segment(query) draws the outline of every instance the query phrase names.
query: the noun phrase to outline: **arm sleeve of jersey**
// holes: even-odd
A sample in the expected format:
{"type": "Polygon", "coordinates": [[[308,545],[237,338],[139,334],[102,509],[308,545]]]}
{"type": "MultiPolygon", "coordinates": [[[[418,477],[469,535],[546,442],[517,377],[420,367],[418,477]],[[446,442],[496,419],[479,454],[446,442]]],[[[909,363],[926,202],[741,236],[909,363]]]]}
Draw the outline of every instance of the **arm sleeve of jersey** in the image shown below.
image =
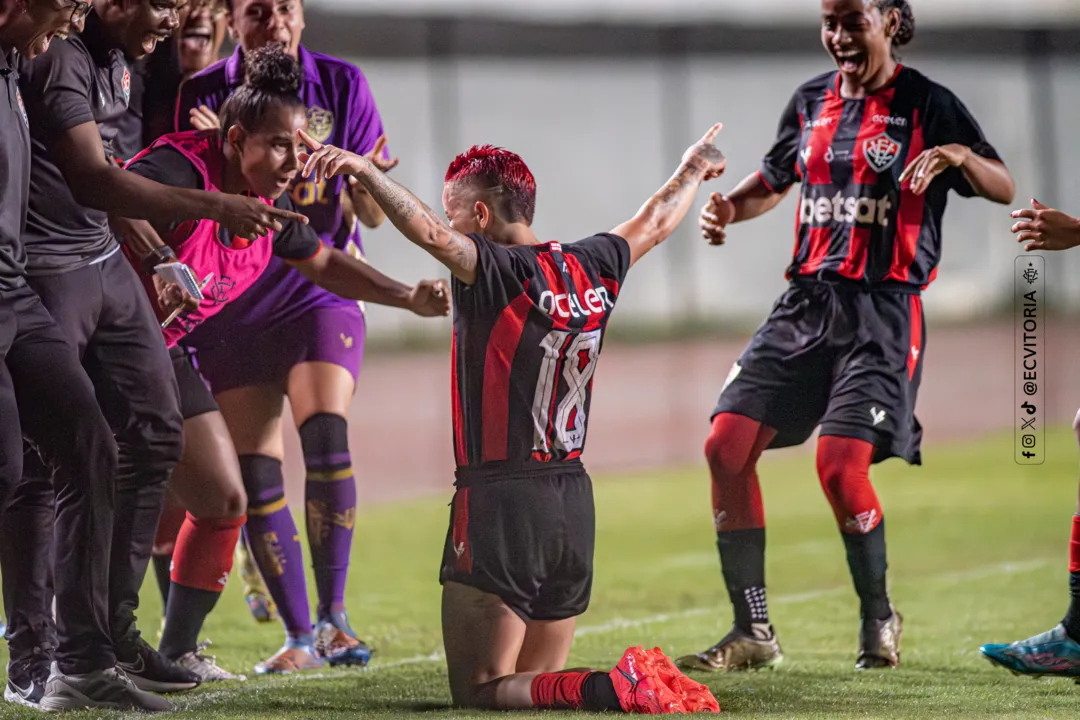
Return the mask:
{"type": "Polygon", "coordinates": [[[476,279],[472,285],[462,285],[465,297],[473,299],[477,304],[487,308],[501,308],[523,292],[524,287],[515,270],[515,261],[508,249],[479,234],[471,234],[467,237],[472,239],[477,249],[476,279]]]}
{"type": "MultiPolygon", "coordinates": [[[[935,86],[935,91],[931,94],[929,107],[927,113],[927,146],[932,147],[956,143],[967,146],[975,153],[985,158],[1001,161],[1001,159],[995,148],[987,141],[977,121],[960,99],[945,87],[935,86]]],[[[950,168],[943,173],[950,187],[963,197],[973,197],[976,193],[959,168],[950,168]]]]}
{"type": "Polygon", "coordinates": [[[201,190],[203,185],[201,176],[192,163],[178,151],[168,146],[164,146],[153,149],[146,155],[129,165],[127,169],[143,177],[172,187],[201,190]]]}
{"type": "Polygon", "coordinates": [[[630,248],[628,242],[623,238],[617,235],[609,233],[602,233],[574,243],[574,247],[588,257],[596,267],[601,277],[610,279],[621,285],[630,267],[630,248]]]}
{"type": "Polygon", "coordinates": [[[23,77],[28,115],[31,125],[40,124],[48,135],[58,135],[71,128],[94,121],[91,97],[92,80],[88,59],[68,42],[60,41],[48,52],[29,63],[23,77]]]}
{"type": "MultiPolygon", "coordinates": [[[[306,260],[316,255],[322,248],[321,240],[312,228],[308,225],[293,221],[283,222],[283,230],[275,233],[273,239],[273,254],[284,259],[293,260],[306,260]]],[[[297,212],[287,191],[275,201],[274,206],[287,211],[297,212]]]]}
{"type": "MultiPolygon", "coordinates": [[[[363,155],[371,151],[379,137],[384,133],[384,127],[372,92],[365,76],[358,69],[349,94],[348,123],[346,140],[348,144],[344,149],[359,155],[363,155]]],[[[383,156],[389,158],[389,148],[384,147],[383,156]]]]}
{"type": "Polygon", "coordinates": [[[791,98],[780,119],[776,138],[772,147],[763,159],[759,172],[761,177],[772,191],[778,193],[784,192],[798,180],[796,169],[798,147],[801,131],[797,101],[797,94],[791,98]]]}

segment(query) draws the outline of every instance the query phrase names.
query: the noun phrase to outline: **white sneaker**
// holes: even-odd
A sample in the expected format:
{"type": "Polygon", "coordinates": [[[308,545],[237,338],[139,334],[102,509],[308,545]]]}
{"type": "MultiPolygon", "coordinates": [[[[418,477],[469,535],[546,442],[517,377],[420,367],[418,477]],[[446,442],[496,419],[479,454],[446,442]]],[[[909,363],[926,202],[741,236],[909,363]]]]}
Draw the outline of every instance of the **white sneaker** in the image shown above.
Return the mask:
{"type": "Polygon", "coordinates": [[[39,705],[40,709],[49,712],[94,708],[118,709],[163,712],[175,710],[175,706],[165,699],[153,694],[139,690],[124,674],[114,668],[78,675],[63,675],[54,661],[51,666],[51,672],[46,684],[45,693],[39,705]]]}
{"type": "Polygon", "coordinates": [[[194,650],[180,656],[174,660],[176,664],[197,676],[201,682],[230,681],[246,681],[246,676],[234,674],[216,665],[216,656],[202,654],[204,650],[211,644],[210,640],[205,640],[194,650]]]}

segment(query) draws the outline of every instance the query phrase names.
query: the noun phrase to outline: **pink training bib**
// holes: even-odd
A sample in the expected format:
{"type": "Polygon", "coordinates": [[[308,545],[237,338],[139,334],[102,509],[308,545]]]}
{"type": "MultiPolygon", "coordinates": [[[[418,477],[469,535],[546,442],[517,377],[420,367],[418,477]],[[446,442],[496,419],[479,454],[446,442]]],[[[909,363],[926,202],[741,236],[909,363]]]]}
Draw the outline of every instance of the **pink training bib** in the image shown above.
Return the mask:
{"type": "MultiPolygon", "coordinates": [[[[228,303],[250,288],[267,267],[273,254],[272,231],[249,244],[244,240],[237,239],[232,248],[219,241],[219,222],[204,220],[184,222],[163,241],[174,250],[179,261],[188,265],[200,283],[210,274],[210,281],[203,290],[205,298],[196,310],[185,311],[163,330],[167,346],[171,348],[196,327],[215,315],[228,303]]],[[[202,177],[204,190],[220,193],[225,159],[222,151],[219,131],[212,130],[176,133],[163,136],[131,160],[128,165],[139,160],[155,149],[164,146],[172,147],[190,160],[202,177]]],[[[167,318],[157,303],[157,293],[151,277],[141,277],[160,322],[167,318]]],[[[125,247],[129,259],[140,272],[141,266],[125,247]]],[[[270,199],[258,198],[268,205],[274,205],[270,199]]]]}

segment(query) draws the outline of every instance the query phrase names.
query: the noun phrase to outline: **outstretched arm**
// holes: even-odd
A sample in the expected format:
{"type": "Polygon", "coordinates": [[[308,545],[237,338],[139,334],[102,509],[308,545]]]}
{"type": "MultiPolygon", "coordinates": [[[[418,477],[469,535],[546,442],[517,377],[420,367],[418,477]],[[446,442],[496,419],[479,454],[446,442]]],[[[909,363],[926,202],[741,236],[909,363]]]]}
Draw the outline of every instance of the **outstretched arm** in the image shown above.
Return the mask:
{"type": "Polygon", "coordinates": [[[1026,242],[1025,251],[1042,250],[1065,250],[1080,246],[1080,218],[1073,217],[1061,211],[1050,208],[1032,199],[1030,208],[1014,210],[1010,215],[1017,220],[1010,229],[1016,236],[1018,242],[1026,242]]]}
{"type": "Polygon", "coordinates": [[[314,283],[339,296],[349,299],[375,303],[410,310],[418,315],[428,317],[446,316],[450,310],[450,296],[444,280],[422,281],[415,286],[409,286],[387,277],[366,262],[357,259],[337,249],[325,246],[312,257],[305,260],[286,260],[289,264],[314,283]]]}
{"type": "Polygon", "coordinates": [[[299,134],[304,143],[312,150],[312,154],[301,154],[301,160],[304,164],[303,175],[307,178],[314,173],[315,182],[342,174],[351,174],[371,196],[394,225],[405,237],[425,250],[450,270],[458,279],[467,284],[473,284],[476,278],[477,252],[475,243],[466,236],[454,230],[433,210],[417,198],[411,191],[388,177],[365,158],[332,146],[324,146],[301,130],[299,134]]]}
{"type": "MultiPolygon", "coordinates": [[[[364,226],[373,229],[378,227],[386,218],[385,213],[366,189],[358,181],[350,180],[347,185],[356,216],[364,226]]],[[[384,150],[386,143],[386,134],[379,137],[374,146],[365,156],[379,171],[386,173],[398,165],[398,157],[384,158],[384,150]]]]}
{"type": "Polygon", "coordinates": [[[761,172],[755,172],[748,176],[727,195],[715,192],[711,193],[708,201],[700,213],[699,226],[704,237],[713,245],[722,245],[726,237],[725,228],[727,224],[751,220],[772,210],[787,195],[789,188],[781,192],[774,191],[763,178],[761,172]]]}
{"type": "Polygon", "coordinates": [[[265,234],[268,229],[281,230],[281,222],[292,220],[307,222],[304,216],[268,206],[257,199],[234,195],[168,187],[123,170],[108,162],[96,122],[86,122],[58,133],[51,150],[51,155],[64,177],[75,199],[82,205],[123,217],[166,223],[205,218],[217,221],[240,236],[253,240],[265,234]]]}
{"type": "Polygon", "coordinates": [[[721,151],[712,144],[721,129],[722,124],[716,124],[696,143],[687,150],[678,169],[665,185],[645,203],[634,217],[613,229],[612,233],[624,238],[630,246],[630,266],[634,264],[650,250],[667,238],[683,220],[695,197],[697,189],[703,181],[714,179],[724,172],[726,161],[721,151]]]}

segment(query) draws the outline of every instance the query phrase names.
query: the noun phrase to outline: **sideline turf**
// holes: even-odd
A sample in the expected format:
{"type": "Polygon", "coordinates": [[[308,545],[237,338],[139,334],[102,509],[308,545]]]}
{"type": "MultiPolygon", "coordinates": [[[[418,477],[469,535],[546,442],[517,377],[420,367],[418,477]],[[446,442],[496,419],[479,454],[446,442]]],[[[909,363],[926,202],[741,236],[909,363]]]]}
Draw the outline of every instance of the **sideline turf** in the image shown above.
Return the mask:
{"type": "MultiPolygon", "coordinates": [[[[816,482],[811,455],[767,458],[760,466],[768,524],[768,575],[770,607],[787,660],[778,670],[747,675],[702,676],[730,716],[804,718],[1077,717],[1080,688],[1065,680],[1035,681],[1014,677],[980,659],[977,649],[982,642],[1015,640],[1047,629],[1061,618],[1067,602],[1066,549],[1076,494],[1076,453],[1071,431],[1050,432],[1047,464],[1021,469],[1012,462],[1010,436],[1003,435],[964,445],[927,447],[921,469],[893,460],[872,471],[887,520],[893,599],[906,619],[900,670],[856,674],[857,606],[832,516],[816,482]]],[[[348,598],[354,625],[379,650],[370,670],[328,670],[294,679],[256,679],[172,696],[192,718],[350,718],[359,716],[471,717],[485,714],[450,711],[443,664],[430,656],[440,651],[437,571],[448,514],[449,491],[441,497],[375,508],[359,516],[348,598]]],[[[705,471],[697,468],[597,478],[598,539],[593,607],[582,619],[570,664],[608,668],[628,644],[659,645],[672,655],[703,649],[725,634],[731,619],[716,557],[705,471]]],[[[236,576],[204,631],[224,668],[252,674],[251,666],[277,649],[283,637],[278,626],[259,626],[249,619],[236,576]]],[[[161,613],[152,579],[147,580],[140,623],[154,643],[161,613]]],[[[37,716],[0,702],[0,718],[37,716]]],[[[66,715],[73,718],[120,717],[100,712],[66,715]]]]}

